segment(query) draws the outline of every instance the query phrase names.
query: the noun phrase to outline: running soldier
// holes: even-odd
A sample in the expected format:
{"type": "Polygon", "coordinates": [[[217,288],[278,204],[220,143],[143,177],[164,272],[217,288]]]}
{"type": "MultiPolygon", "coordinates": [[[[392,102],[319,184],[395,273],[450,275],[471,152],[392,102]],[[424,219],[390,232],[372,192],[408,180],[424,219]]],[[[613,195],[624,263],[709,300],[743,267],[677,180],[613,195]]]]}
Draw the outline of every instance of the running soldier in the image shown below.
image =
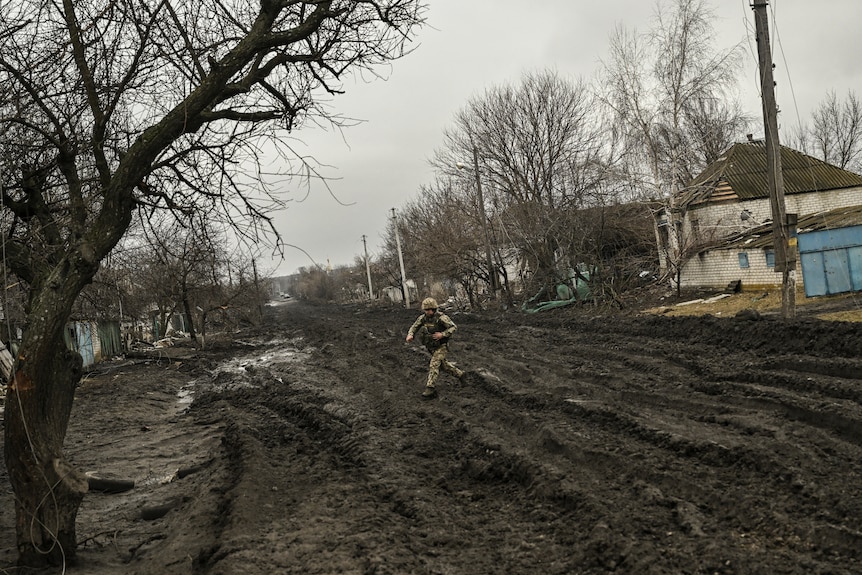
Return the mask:
{"type": "Polygon", "coordinates": [[[465,372],[459,369],[446,359],[448,352],[448,340],[458,328],[447,315],[438,311],[438,303],[432,298],[427,298],[422,301],[423,314],[419,316],[409,329],[406,339],[408,343],[413,341],[414,335],[418,333],[420,340],[432,354],[429,366],[429,371],[426,386],[422,396],[428,400],[437,396],[436,385],[439,374],[440,368],[463,380],[465,372]]]}

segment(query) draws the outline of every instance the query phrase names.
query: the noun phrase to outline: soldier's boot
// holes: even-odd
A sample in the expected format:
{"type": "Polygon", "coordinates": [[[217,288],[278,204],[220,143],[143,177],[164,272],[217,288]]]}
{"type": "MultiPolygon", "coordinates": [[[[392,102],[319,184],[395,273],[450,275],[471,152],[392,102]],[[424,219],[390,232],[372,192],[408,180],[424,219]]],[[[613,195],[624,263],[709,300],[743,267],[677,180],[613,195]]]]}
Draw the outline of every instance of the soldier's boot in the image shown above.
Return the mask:
{"type": "Polygon", "coordinates": [[[422,396],[425,399],[431,399],[436,397],[437,395],[437,391],[435,387],[431,386],[426,386],[425,390],[423,391],[422,396]]]}

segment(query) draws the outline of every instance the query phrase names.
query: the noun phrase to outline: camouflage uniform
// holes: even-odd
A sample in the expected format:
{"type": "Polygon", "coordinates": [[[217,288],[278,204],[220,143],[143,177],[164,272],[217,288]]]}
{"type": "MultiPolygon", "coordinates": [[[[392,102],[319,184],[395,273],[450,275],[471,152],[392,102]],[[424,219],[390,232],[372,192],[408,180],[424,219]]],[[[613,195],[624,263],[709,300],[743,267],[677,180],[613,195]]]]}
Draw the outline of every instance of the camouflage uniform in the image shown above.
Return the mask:
{"type": "Polygon", "coordinates": [[[453,321],[446,315],[436,310],[431,317],[423,314],[413,323],[408,332],[408,336],[418,335],[421,341],[432,354],[426,386],[426,390],[434,390],[441,368],[459,378],[464,377],[464,372],[456,367],[446,359],[448,352],[448,341],[457,328],[453,321]],[[432,333],[442,332],[443,338],[436,340],[432,338],[432,333]]]}

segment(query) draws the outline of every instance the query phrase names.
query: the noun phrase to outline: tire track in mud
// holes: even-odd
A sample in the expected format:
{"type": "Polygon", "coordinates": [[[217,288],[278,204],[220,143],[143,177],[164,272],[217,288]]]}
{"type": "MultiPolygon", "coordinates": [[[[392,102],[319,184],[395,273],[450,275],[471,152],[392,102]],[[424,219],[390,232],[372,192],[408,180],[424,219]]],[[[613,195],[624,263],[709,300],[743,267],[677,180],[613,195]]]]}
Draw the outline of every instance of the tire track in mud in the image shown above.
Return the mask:
{"type": "MultiPolygon", "coordinates": [[[[826,407],[819,393],[793,393],[775,400],[750,400],[749,395],[763,396],[750,385],[743,384],[730,388],[720,380],[703,383],[702,376],[718,372],[709,364],[699,365],[691,361],[697,350],[683,350],[689,359],[684,362],[672,361],[667,364],[690,368],[690,374],[674,372],[669,381],[689,380],[692,384],[679,390],[670,385],[666,390],[654,389],[660,396],[650,400],[643,391],[604,395],[603,402],[618,400],[610,407],[596,407],[599,403],[579,403],[577,416],[601,422],[606,429],[615,429],[686,458],[695,457],[710,466],[743,466],[758,473],[754,476],[768,484],[773,475],[786,480],[776,482],[776,496],[792,499],[808,497],[814,499],[807,505],[799,505],[798,516],[805,519],[809,512],[822,514],[822,509],[835,509],[840,517],[852,517],[858,510],[858,500],[852,507],[842,503],[843,485],[833,494],[808,487],[824,476],[822,458],[802,471],[794,459],[804,459],[798,451],[809,457],[823,452],[846,453],[836,464],[830,461],[829,470],[839,475],[847,475],[848,469],[858,469],[858,445],[846,446],[813,430],[799,431],[798,436],[824,441],[822,447],[794,451],[783,446],[788,440],[751,442],[746,436],[763,427],[763,419],[774,422],[771,429],[763,429],[764,439],[774,435],[773,431],[802,422],[858,444],[859,410],[854,400],[843,410],[846,415],[836,414],[834,402],[826,407]],[[692,420],[692,414],[711,412],[723,414],[721,436],[715,439],[699,427],[717,420],[708,415],[692,420]],[[726,426],[735,417],[749,422],[736,429],[726,426]],[[712,386],[714,398],[697,396],[706,386],[712,386]],[[684,420],[682,427],[667,422],[684,420]],[[636,407],[641,413],[634,415],[631,411],[636,407]]],[[[858,559],[860,533],[848,525],[834,525],[825,521],[812,530],[801,529],[794,535],[814,541],[813,545],[840,548],[840,553],[858,559]],[[832,542],[829,533],[836,535],[832,542]]],[[[859,373],[855,365],[847,366],[844,360],[803,359],[796,362],[811,371],[847,376],[859,373]]],[[[841,395],[856,398],[853,383],[845,380],[828,385],[827,389],[845,389],[841,395]]],[[[771,381],[782,378],[766,370],[754,368],[756,379],[771,381]]],[[[622,344],[628,354],[645,348],[641,342],[622,344]]],[[[620,363],[613,368],[631,376],[636,375],[626,370],[638,360],[620,363]]],[[[612,359],[613,353],[599,352],[604,361],[612,359]]],[[[810,392],[810,387],[795,386],[797,391],[810,392]]],[[[763,367],[775,368],[773,361],[763,367]]],[[[762,502],[768,508],[770,497],[762,502]]],[[[613,385],[615,380],[605,380],[613,385]]]]}
{"type": "Polygon", "coordinates": [[[428,356],[402,341],[414,312],[365,313],[296,308],[289,328],[303,330],[309,356],[301,365],[270,366],[254,374],[262,382],[256,392],[226,396],[248,442],[241,451],[254,453],[236,489],[264,492],[268,482],[282,481],[267,499],[273,517],[242,517],[264,534],[254,548],[271,550],[268,560],[258,559],[236,529],[225,531],[220,553],[202,573],[229,573],[241,564],[247,573],[264,573],[276,566],[283,572],[442,573],[677,573],[853,573],[862,570],[861,539],[853,518],[862,515],[859,494],[847,492],[848,480],[859,475],[858,400],[851,377],[857,368],[852,358],[803,356],[790,369],[781,361],[760,357],[762,346],[735,345],[726,337],[708,338],[708,325],[651,322],[648,330],[609,320],[581,332],[561,328],[561,322],[528,318],[529,326],[506,328],[506,321],[468,316],[455,318],[465,335],[453,344],[452,360],[473,371],[464,387],[441,375],[440,399],[423,403],[419,398],[428,356]],[[825,414],[839,401],[842,420],[825,414]],[[279,458],[287,463],[262,469],[279,458]]]}
{"type": "Polygon", "coordinates": [[[688,413],[714,409],[715,402],[709,396],[721,396],[723,407],[738,404],[739,408],[783,410],[789,419],[801,419],[826,428],[858,443],[860,414],[857,407],[862,397],[862,364],[857,360],[796,357],[779,360],[742,357],[743,365],[739,365],[739,357],[721,363],[720,370],[709,363],[698,363],[697,352],[679,350],[672,356],[665,353],[658,356],[662,366],[657,366],[655,353],[648,355],[651,350],[641,342],[626,342],[624,355],[604,349],[591,349],[594,363],[598,357],[602,363],[613,365],[612,369],[605,368],[597,377],[605,388],[617,389],[628,402],[643,406],[675,403],[683,412],[688,413]],[[656,386],[641,384],[659,374],[662,389],[684,381],[687,387],[708,397],[701,401],[696,397],[654,393],[656,386]],[[629,379],[608,377],[608,371],[624,373],[629,379]],[[821,374],[816,380],[808,374],[821,374]],[[632,358],[639,353],[642,359],[632,358]]]}
{"type": "MultiPolygon", "coordinates": [[[[377,535],[365,538],[359,546],[363,548],[364,572],[402,573],[447,562],[437,548],[447,548],[449,552],[457,552],[462,538],[436,528],[436,524],[455,527],[458,519],[439,512],[438,491],[449,496],[446,473],[423,473],[415,461],[431,458],[437,438],[424,437],[429,423],[436,429],[445,429],[448,422],[437,421],[433,411],[420,411],[412,417],[396,420],[387,425],[366,425],[369,414],[391,412],[393,402],[385,399],[372,408],[365,404],[375,398],[339,397],[341,391],[329,381],[316,375],[308,378],[252,391],[247,389],[219,395],[219,401],[228,401],[232,407],[255,412],[256,418],[275,421],[275,428],[289,429],[293,437],[282,431],[280,440],[273,440],[273,426],[267,426],[267,435],[248,440],[255,430],[239,431],[231,424],[229,434],[242,435],[244,439],[233,452],[235,457],[243,460],[258,459],[249,455],[264,445],[270,452],[279,452],[278,441],[295,449],[297,444],[313,441],[316,459],[325,458],[327,453],[335,455],[334,468],[327,468],[327,475],[343,475],[345,467],[350,469],[350,477],[344,477],[344,482],[360,492],[359,498],[354,495],[350,510],[351,521],[364,514],[361,532],[372,529],[389,533],[384,544],[377,535]],[[380,448],[389,441],[386,429],[395,434],[396,450],[408,463],[392,465],[392,447],[380,448]],[[269,399],[264,409],[254,397],[262,391],[269,399]],[[411,439],[404,433],[405,429],[419,434],[417,439],[411,439]],[[420,549],[425,559],[417,561],[415,557],[420,549]]],[[[213,553],[209,572],[229,572],[239,557],[231,542],[237,536],[229,532],[224,534],[221,548],[213,553]]],[[[335,558],[330,554],[321,572],[329,572],[338,565],[352,565],[348,557],[335,558]]],[[[461,492],[460,496],[472,501],[484,500],[486,496],[461,492]]],[[[304,473],[294,465],[289,472],[294,482],[304,473]]],[[[295,572],[315,572],[306,565],[295,572]]],[[[467,535],[478,525],[463,527],[467,535]]],[[[236,485],[235,490],[247,491],[247,486],[236,485]]],[[[235,412],[230,419],[245,419],[235,412]]],[[[244,572],[250,572],[248,564],[243,562],[244,572]]],[[[309,524],[321,518],[307,518],[309,524]]],[[[259,472],[249,469],[243,475],[259,472]]],[[[270,566],[260,568],[265,573],[270,566]]],[[[456,556],[463,556],[463,548],[456,556]]]]}
{"type": "MultiPolygon", "coordinates": [[[[796,394],[772,402],[751,400],[749,395],[761,395],[745,383],[731,390],[720,375],[742,360],[749,364],[748,373],[752,372],[750,356],[740,352],[731,362],[700,361],[698,355],[705,351],[703,346],[689,346],[682,342],[672,342],[677,358],[654,353],[668,342],[668,331],[659,342],[646,338],[616,340],[612,346],[593,347],[594,336],[571,336],[557,332],[559,345],[546,351],[545,365],[563,365],[569,357],[552,357],[558,346],[570,351],[589,349],[589,367],[602,366],[595,375],[584,378],[574,375],[570,383],[589,399],[575,401],[569,409],[580,421],[588,421],[617,436],[622,443],[627,437],[645,442],[644,449],[668,451],[673,457],[696,460],[710,468],[730,468],[729,482],[775,484],[756,506],[768,511],[774,499],[792,501],[801,524],[810,516],[831,508],[844,524],[831,524],[829,518],[811,528],[786,528],[790,536],[858,560],[860,534],[845,520],[858,511],[858,502],[847,506],[840,496],[843,486],[837,494],[813,488],[825,474],[819,459],[805,469],[796,462],[827,452],[849,452],[828,466],[831,472],[846,476],[849,468],[858,470],[859,450],[854,446],[835,445],[833,437],[824,438],[824,447],[787,449],[788,438],[775,439],[776,432],[800,422],[820,428],[843,439],[858,443],[859,411],[851,403],[848,415],[835,415],[833,405],[824,409],[822,398],[796,394]],[[660,373],[662,381],[642,383],[645,375],[660,373]],[[750,436],[760,434],[766,439],[752,442],[750,436]],[[750,477],[737,478],[741,466],[750,477]],[[743,422],[733,427],[734,417],[743,422]],[[795,504],[799,498],[812,500],[795,504]],[[657,361],[662,364],[659,370],[654,369],[657,361]],[[765,427],[765,420],[775,422],[765,427]]],[[[796,362],[806,370],[846,377],[858,373],[858,367],[843,360],[800,359],[796,362]]],[[[533,399],[525,403],[521,381],[507,389],[498,382],[486,387],[495,397],[510,396],[520,409],[531,404],[547,418],[548,406],[533,399]]],[[[826,388],[844,390],[838,394],[855,398],[854,383],[841,380],[826,388]]],[[[541,375],[531,362],[531,385],[545,376],[552,381],[557,369],[541,375]]],[[[759,380],[781,379],[767,370],[754,368],[759,380]]],[[[797,435],[817,440],[822,434],[808,428],[797,435]]]]}
{"type": "Polygon", "coordinates": [[[225,491],[225,527],[220,534],[218,546],[211,550],[200,573],[324,573],[355,568],[356,543],[351,541],[356,519],[366,517],[367,495],[353,477],[364,465],[360,446],[361,422],[353,408],[324,391],[330,383],[317,381],[302,364],[309,358],[307,352],[301,361],[267,365],[257,362],[245,385],[237,385],[234,378],[230,389],[215,391],[196,400],[196,407],[210,412],[208,404],[221,405],[231,423],[226,432],[229,458],[240,471],[225,491]],[[355,521],[340,521],[339,508],[349,507],[355,521]]]}
{"type": "MultiPolygon", "coordinates": [[[[375,563],[378,573],[384,566],[392,572],[402,572],[392,554],[412,557],[421,551],[422,560],[400,563],[401,567],[429,569],[435,573],[450,561],[462,562],[473,553],[478,566],[489,561],[487,549],[465,545],[475,531],[482,530],[477,520],[463,516],[463,505],[452,505],[450,498],[462,500],[464,505],[481,508],[500,497],[499,492],[519,470],[511,469],[501,472],[492,466],[477,467],[474,451],[493,458],[496,451],[474,441],[465,443],[459,437],[466,435],[462,424],[433,408],[433,404],[419,403],[416,395],[405,396],[398,390],[393,394],[376,392],[359,395],[317,374],[291,383],[280,377],[288,385],[278,391],[287,398],[280,403],[269,396],[267,408],[277,411],[277,421],[289,421],[303,427],[324,444],[321,448],[347,455],[356,464],[351,481],[366,485],[378,508],[389,509],[372,524],[395,526],[404,542],[400,548],[389,543],[380,553],[385,559],[375,563]],[[457,448],[438,469],[440,445],[457,448]]],[[[544,533],[533,536],[538,543],[529,543],[533,519],[490,523],[498,526],[484,536],[497,538],[498,547],[514,532],[514,525],[523,524],[517,531],[515,552],[526,556],[524,570],[540,557],[532,548],[538,545],[546,546],[544,533]]],[[[518,492],[506,488],[504,500],[491,507],[512,506],[518,492]]],[[[527,499],[527,511],[532,515],[539,506],[527,499]]],[[[495,568],[489,564],[479,572],[489,572],[495,568]]],[[[227,556],[222,552],[217,558],[222,560],[227,556]]]]}
{"type": "MultiPolygon", "coordinates": [[[[556,511],[570,514],[577,513],[579,523],[587,526],[587,534],[581,533],[580,537],[587,537],[596,525],[604,525],[602,518],[608,505],[605,496],[597,499],[578,487],[568,479],[570,463],[565,467],[539,460],[528,454],[536,445],[525,441],[522,436],[536,424],[526,421],[520,413],[520,409],[529,404],[535,408],[545,410],[546,403],[524,394],[517,397],[519,410],[514,411],[508,406],[496,411],[485,407],[484,414],[468,405],[467,413],[450,412],[448,417],[460,422],[470,420],[467,451],[468,457],[459,472],[463,479],[475,489],[475,484],[505,485],[514,484],[520,496],[540,504],[550,504],[556,511]],[[513,428],[518,434],[517,441],[513,443],[511,435],[513,428]],[[502,420],[503,426],[491,425],[502,420]],[[477,415],[481,423],[476,425],[477,415]]],[[[583,451],[559,438],[574,432],[567,423],[563,432],[555,433],[550,425],[546,424],[542,426],[538,443],[549,451],[570,454],[583,451]]],[[[596,461],[604,459],[612,469],[606,475],[618,475],[626,466],[625,462],[609,454],[596,452],[583,455],[580,461],[596,461]]],[[[618,562],[619,557],[613,558],[615,552],[601,553],[601,558],[591,560],[601,565],[618,562]]],[[[496,394],[500,391],[490,377],[479,378],[486,391],[496,394]]],[[[568,540],[579,539],[573,534],[584,527],[573,529],[571,523],[566,529],[571,532],[563,536],[568,540]]],[[[582,569],[591,562],[582,558],[575,562],[582,569]]],[[[605,530],[600,528],[596,533],[603,534],[605,530]]],[[[537,363],[542,363],[541,358],[536,358],[537,363]]],[[[578,470],[575,475],[583,475],[578,470]]]]}
{"type": "MultiPolygon", "coordinates": [[[[662,538],[666,533],[650,532],[656,516],[668,515],[666,523],[689,536],[703,537],[706,520],[696,505],[684,497],[663,494],[670,491],[675,494],[690,480],[668,472],[655,476],[655,456],[643,458],[644,451],[659,447],[672,452],[691,451],[680,439],[648,428],[594,402],[568,402],[563,398],[544,399],[513,392],[497,381],[483,387],[495,396],[515,405],[503,427],[518,430],[524,444],[520,449],[511,445],[503,450],[503,476],[511,468],[520,472],[512,475],[532,496],[551,501],[558,506],[570,506],[586,525],[594,525],[601,538],[581,543],[586,548],[601,547],[600,541],[606,537],[605,529],[624,534],[623,539],[642,540],[644,532],[662,538]],[[614,507],[626,508],[625,523],[603,518],[618,515],[620,511],[614,507]],[[637,462],[645,459],[646,467],[642,470],[637,462]],[[583,445],[598,445],[591,449],[583,445]],[[518,423],[518,419],[530,421],[518,423]]],[[[616,549],[609,553],[602,553],[597,564],[606,566],[618,563],[613,554],[622,552],[616,549]]],[[[622,554],[627,558],[638,555],[630,550],[622,554]]],[[[719,565],[726,560],[718,558],[714,564],[719,565]]]]}

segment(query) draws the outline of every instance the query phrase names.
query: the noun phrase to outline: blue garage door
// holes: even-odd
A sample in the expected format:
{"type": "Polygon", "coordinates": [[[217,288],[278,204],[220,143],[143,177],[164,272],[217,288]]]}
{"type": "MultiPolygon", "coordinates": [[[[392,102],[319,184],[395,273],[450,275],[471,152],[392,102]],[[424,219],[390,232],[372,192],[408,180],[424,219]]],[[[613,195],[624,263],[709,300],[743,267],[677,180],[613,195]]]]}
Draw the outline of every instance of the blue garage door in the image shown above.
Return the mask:
{"type": "Polygon", "coordinates": [[[798,244],[806,296],[808,297],[843,293],[862,290],[862,225],[843,228],[803,233],[798,234],[798,244]]]}

